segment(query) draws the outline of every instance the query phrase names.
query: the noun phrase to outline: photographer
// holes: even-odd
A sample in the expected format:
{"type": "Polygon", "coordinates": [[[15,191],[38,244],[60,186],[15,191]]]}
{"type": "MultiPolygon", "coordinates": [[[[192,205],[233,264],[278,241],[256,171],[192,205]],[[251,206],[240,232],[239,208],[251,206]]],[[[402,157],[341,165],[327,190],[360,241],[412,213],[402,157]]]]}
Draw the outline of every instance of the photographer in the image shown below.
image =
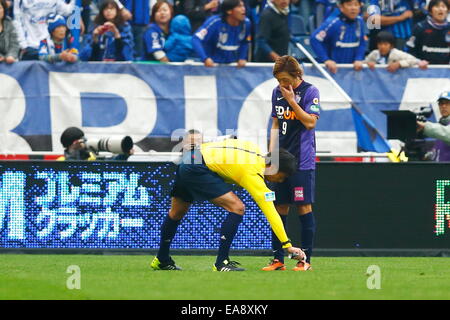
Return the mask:
{"type": "Polygon", "coordinates": [[[417,121],[418,131],[422,131],[425,136],[437,139],[434,146],[433,151],[433,160],[440,162],[449,162],[450,160],[450,91],[446,91],[439,96],[438,101],[440,111],[442,116],[438,123],[423,122],[417,121]]]}
{"type": "Polygon", "coordinates": [[[80,129],[76,127],[70,127],[65,129],[60,138],[61,143],[64,148],[64,156],[57,159],[58,161],[73,160],[85,161],[104,160],[126,161],[134,152],[132,139],[128,136],[121,139],[115,139],[105,138],[98,140],[87,140],[84,136],[84,132],[80,129]],[[109,158],[98,157],[98,151],[105,151],[113,153],[115,155],[109,158]]]}

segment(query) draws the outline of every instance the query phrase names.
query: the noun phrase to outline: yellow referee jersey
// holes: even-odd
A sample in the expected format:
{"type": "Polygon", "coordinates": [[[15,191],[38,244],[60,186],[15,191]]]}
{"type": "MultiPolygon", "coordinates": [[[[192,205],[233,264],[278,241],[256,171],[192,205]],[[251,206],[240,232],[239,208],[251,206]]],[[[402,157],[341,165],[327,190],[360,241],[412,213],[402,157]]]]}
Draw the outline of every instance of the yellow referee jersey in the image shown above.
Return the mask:
{"type": "Polygon", "coordinates": [[[292,246],[287,236],[281,219],[273,204],[274,194],[266,185],[264,178],[264,173],[266,165],[264,155],[262,155],[259,147],[252,142],[235,139],[222,140],[224,141],[206,143],[201,145],[201,152],[206,166],[212,171],[216,173],[228,183],[234,183],[247,190],[263,212],[270,224],[275,234],[283,245],[284,249],[292,246]]]}

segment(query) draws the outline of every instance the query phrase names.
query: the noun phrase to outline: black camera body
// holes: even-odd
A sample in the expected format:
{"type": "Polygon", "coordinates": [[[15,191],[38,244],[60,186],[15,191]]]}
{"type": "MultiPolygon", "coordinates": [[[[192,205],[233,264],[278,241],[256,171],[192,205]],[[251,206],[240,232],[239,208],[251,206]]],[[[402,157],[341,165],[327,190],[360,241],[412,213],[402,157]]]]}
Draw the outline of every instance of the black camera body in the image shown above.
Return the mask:
{"type": "Polygon", "coordinates": [[[414,111],[405,110],[387,111],[383,111],[387,116],[387,139],[398,139],[405,143],[403,150],[410,161],[418,161],[425,160],[425,155],[430,148],[429,141],[424,137],[422,132],[418,133],[417,130],[417,121],[421,121],[424,122],[432,116],[433,110],[431,106],[423,106],[414,111]]]}
{"type": "Polygon", "coordinates": [[[433,110],[431,106],[423,106],[418,108],[420,109],[416,111],[413,112],[416,114],[416,120],[419,121],[424,122],[428,120],[426,119],[429,119],[433,113],[433,110]]]}

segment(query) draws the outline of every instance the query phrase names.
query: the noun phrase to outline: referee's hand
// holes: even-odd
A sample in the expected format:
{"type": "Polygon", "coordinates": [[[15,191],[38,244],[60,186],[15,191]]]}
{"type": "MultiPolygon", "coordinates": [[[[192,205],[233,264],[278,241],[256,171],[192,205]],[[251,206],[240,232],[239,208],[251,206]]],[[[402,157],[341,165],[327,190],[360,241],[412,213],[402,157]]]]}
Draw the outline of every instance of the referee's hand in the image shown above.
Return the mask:
{"type": "Polygon", "coordinates": [[[287,250],[289,254],[289,258],[297,260],[302,261],[306,259],[306,255],[300,248],[292,247],[288,247],[287,250]]]}

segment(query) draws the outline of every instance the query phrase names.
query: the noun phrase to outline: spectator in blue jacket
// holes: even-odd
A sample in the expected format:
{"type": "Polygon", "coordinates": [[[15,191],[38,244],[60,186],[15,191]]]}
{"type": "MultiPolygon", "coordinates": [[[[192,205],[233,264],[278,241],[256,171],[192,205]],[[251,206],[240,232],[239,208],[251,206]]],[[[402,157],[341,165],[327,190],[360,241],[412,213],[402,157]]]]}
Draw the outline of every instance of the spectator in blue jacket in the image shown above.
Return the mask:
{"type": "Polygon", "coordinates": [[[92,32],[86,36],[86,44],[80,53],[80,60],[85,61],[129,61],[133,60],[133,50],[134,44],[131,26],[125,21],[120,13],[119,5],[113,0],[104,0],[101,5],[98,14],[94,20],[94,28],[92,32]]]}
{"type": "Polygon", "coordinates": [[[192,56],[193,52],[192,47],[192,42],[191,27],[190,22],[188,17],[184,15],[176,15],[172,20],[170,26],[170,35],[165,44],[164,49],[166,53],[168,60],[174,62],[184,62],[187,58],[192,56]]]}
{"type": "Polygon", "coordinates": [[[135,52],[134,51],[135,58],[140,58],[143,54],[143,35],[147,26],[150,22],[150,0],[121,0],[127,10],[132,14],[132,18],[130,22],[132,29],[135,47],[134,46],[135,52]]]}
{"type": "Polygon", "coordinates": [[[362,69],[365,56],[366,43],[364,29],[364,20],[359,16],[361,8],[361,3],[357,0],[340,0],[338,6],[341,13],[336,18],[326,20],[311,36],[311,45],[320,62],[324,62],[329,71],[333,73],[337,73],[337,63],[353,63],[354,69],[358,71],[362,69]]]}
{"type": "Polygon", "coordinates": [[[143,40],[144,42],[144,51],[143,60],[152,61],[169,62],[164,48],[167,37],[168,39],[170,28],[170,23],[174,15],[174,9],[172,5],[164,0],[162,1],[158,1],[152,8],[150,20],[151,23],[145,31],[143,40]]]}
{"type": "Polygon", "coordinates": [[[206,20],[193,36],[193,46],[195,51],[206,67],[212,67],[217,63],[224,63],[224,64],[236,62],[238,67],[245,67],[248,57],[248,49],[251,38],[251,25],[250,21],[246,16],[246,10],[243,1],[239,0],[224,0],[221,6],[221,15],[215,15],[206,20]]]}
{"type": "Polygon", "coordinates": [[[337,5],[337,0],[317,0],[315,1],[316,5],[316,17],[315,21],[316,25],[321,25],[329,16],[335,17],[340,14],[339,13],[339,9],[337,5]]]}

